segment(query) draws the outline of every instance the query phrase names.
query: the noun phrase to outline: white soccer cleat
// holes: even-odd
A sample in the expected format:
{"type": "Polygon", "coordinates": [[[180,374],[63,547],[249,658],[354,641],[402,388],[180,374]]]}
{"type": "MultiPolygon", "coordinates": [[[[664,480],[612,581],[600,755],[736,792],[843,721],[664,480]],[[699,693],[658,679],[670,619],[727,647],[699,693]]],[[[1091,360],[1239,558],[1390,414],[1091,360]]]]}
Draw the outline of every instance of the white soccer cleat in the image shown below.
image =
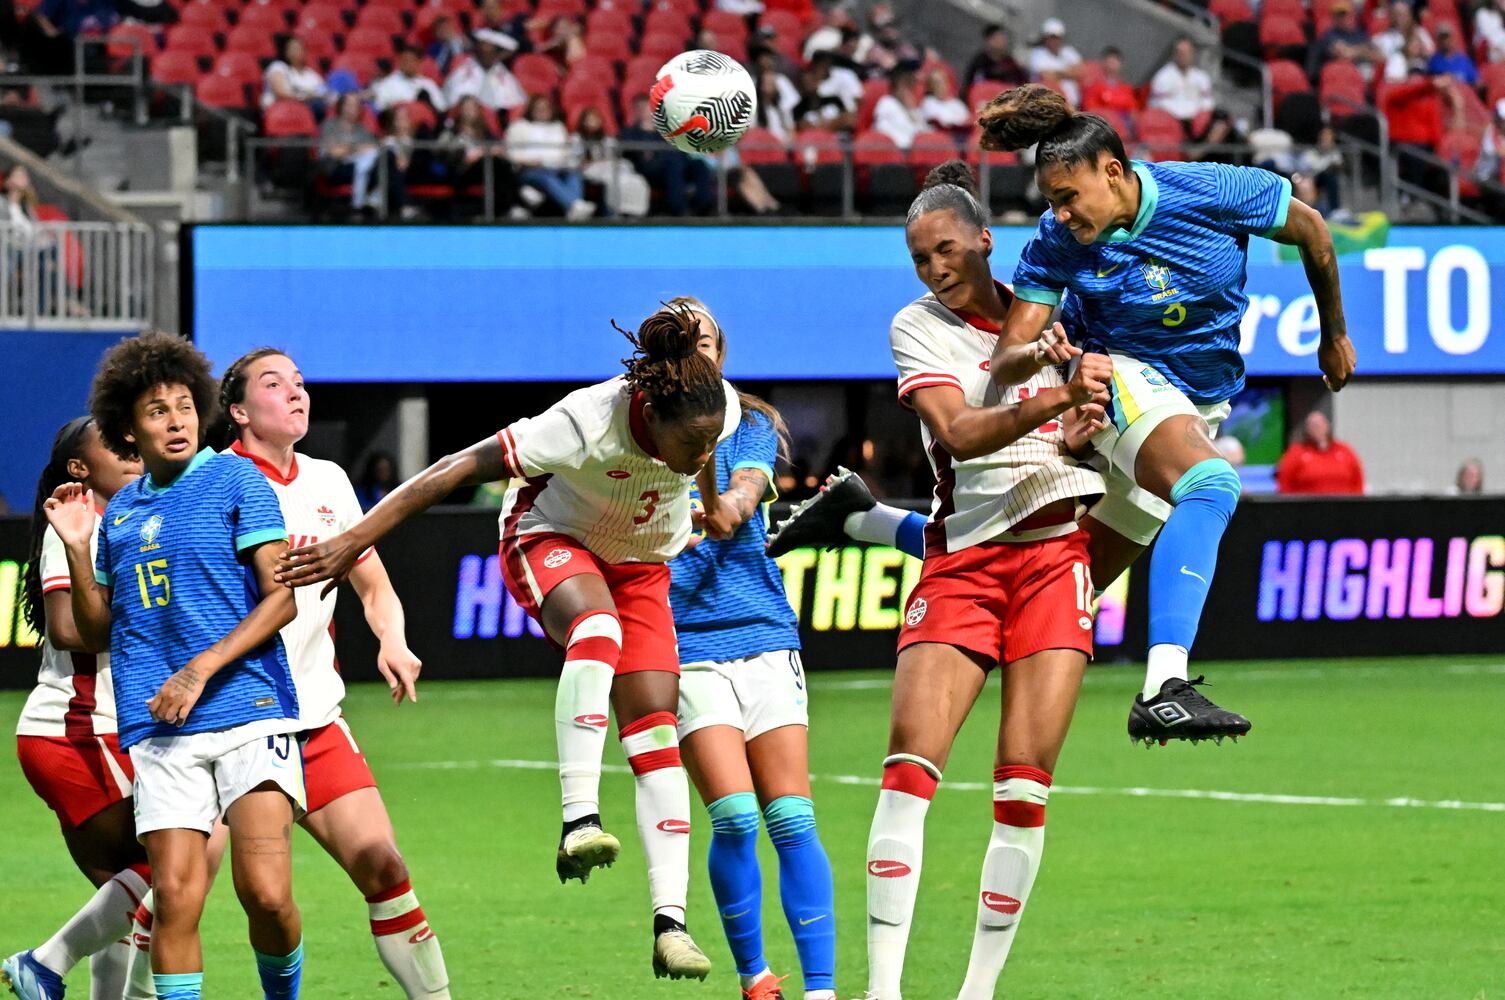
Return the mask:
{"type": "Polygon", "coordinates": [[[655,977],[673,979],[690,978],[704,980],[711,969],[710,961],[684,929],[668,929],[657,935],[654,942],[653,965],[655,977]]]}
{"type": "Polygon", "coordinates": [[[593,868],[611,866],[620,854],[621,846],[617,838],[595,825],[586,825],[574,828],[562,837],[557,855],[556,870],[562,884],[572,877],[586,883],[593,868]]]}

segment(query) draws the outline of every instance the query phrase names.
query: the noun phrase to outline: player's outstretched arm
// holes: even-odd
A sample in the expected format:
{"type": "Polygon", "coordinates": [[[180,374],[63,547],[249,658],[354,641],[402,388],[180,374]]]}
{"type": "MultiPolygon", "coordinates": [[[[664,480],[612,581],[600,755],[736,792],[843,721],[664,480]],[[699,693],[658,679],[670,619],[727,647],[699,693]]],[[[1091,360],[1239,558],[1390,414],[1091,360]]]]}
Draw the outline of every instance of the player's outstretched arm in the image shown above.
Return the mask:
{"type": "MultiPolygon", "coordinates": [[[[110,608],[110,591],[96,581],[90,542],[95,528],[95,509],[93,493],[78,483],[67,483],[58,487],[44,503],[44,511],[49,523],[64,544],[69,570],[73,636],[79,648],[99,652],[109,650],[112,615],[110,608]]],[[[49,615],[49,636],[52,630],[49,615]]]]}
{"type": "MultiPolygon", "coordinates": [[[[1084,354],[1072,381],[1068,385],[1049,388],[1016,404],[976,407],[968,405],[961,391],[951,386],[932,386],[916,390],[909,396],[912,404],[933,435],[953,458],[964,461],[994,452],[1017,440],[1041,425],[1058,417],[1073,407],[1089,403],[1105,404],[1112,371],[1111,361],[1104,355],[1084,354]]],[[[1072,352],[1081,356],[1080,349],[1071,347],[1072,352]]]]}
{"type": "Polygon", "coordinates": [[[362,602],[367,623],[380,643],[377,660],[377,668],[389,685],[394,704],[400,705],[404,698],[417,702],[416,685],[422,666],[421,660],[409,649],[405,634],[405,612],[380,558],[374,551],[351,571],[350,580],[362,602]]]}
{"type": "Polygon", "coordinates": [[[1063,328],[1058,324],[1050,325],[1052,306],[1015,298],[1009,307],[1003,329],[994,348],[989,368],[994,383],[1001,386],[1017,385],[1027,381],[1048,364],[1063,364],[1073,355],[1067,351],[1070,346],[1063,328]]]}
{"type": "Polygon", "coordinates": [[[1334,392],[1340,391],[1353,376],[1356,366],[1356,354],[1348,335],[1343,311],[1336,253],[1326,223],[1317,211],[1294,198],[1290,201],[1286,224],[1271,237],[1274,241],[1298,248],[1318,310],[1320,329],[1318,359],[1325,383],[1334,392]]]}
{"type": "Polygon", "coordinates": [[[296,617],[296,604],[291,590],[276,583],[274,577],[278,561],[287,551],[287,541],[264,543],[251,552],[251,562],[261,596],[260,602],[229,633],[175,672],[147,704],[153,719],[178,725],[184,724],[208,681],[227,665],[236,661],[269,641],[296,617]]]}
{"type": "Polygon", "coordinates": [[[462,486],[481,484],[507,478],[509,473],[504,464],[500,442],[494,435],[458,453],[445,456],[394,490],[348,530],[325,541],[290,551],[277,568],[277,582],[294,587],[306,586],[322,581],[330,581],[323,593],[328,592],[349,575],[361,553],[375,545],[399,524],[434,505],[462,486]]]}

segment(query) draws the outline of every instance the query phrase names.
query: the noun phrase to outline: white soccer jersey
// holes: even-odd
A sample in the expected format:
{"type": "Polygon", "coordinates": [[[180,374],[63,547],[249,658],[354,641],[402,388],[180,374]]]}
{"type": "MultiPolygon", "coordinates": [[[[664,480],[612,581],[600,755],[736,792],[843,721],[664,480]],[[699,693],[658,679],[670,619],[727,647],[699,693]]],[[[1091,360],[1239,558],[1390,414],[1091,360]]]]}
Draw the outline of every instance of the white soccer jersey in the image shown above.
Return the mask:
{"type": "MultiPolygon", "coordinates": [[[[690,536],[689,491],[693,477],[681,475],[656,458],[641,410],[642,398],[620,377],[575,391],[537,417],[520,420],[498,432],[506,468],[514,478],[526,481],[508,489],[500,518],[502,537],[553,531],[573,537],[605,563],[665,562],[682,552],[690,536]]],[[[740,420],[740,406],[735,389],[723,380],[726,399],[725,423],[719,441],[732,434],[740,420]]]]}
{"type": "MultiPolygon", "coordinates": [[[[338,464],[297,454],[286,478],[272,464],[245,452],[237,441],[229,450],[252,461],[266,477],[278,497],[292,548],[315,544],[345,531],[364,516],[347,474],[338,464]]],[[[300,728],[313,729],[328,725],[338,718],[345,689],[336,658],[333,623],[337,591],[321,599],[322,585],[295,588],[296,618],[280,631],[295,684],[300,708],[300,728]]],[[[364,561],[375,550],[367,550],[357,562],[364,561]]]]}
{"type": "MultiPolygon", "coordinates": [[[[925,530],[927,556],[955,551],[987,541],[1013,541],[1042,537],[1033,530],[1026,535],[1011,535],[1008,530],[1045,505],[1059,500],[1104,493],[1104,481],[1098,473],[1079,465],[1067,455],[1060,420],[1052,420],[996,452],[964,461],[954,460],[921,422],[921,434],[936,480],[931,516],[925,530]]],[[[916,389],[945,385],[961,389],[970,406],[983,407],[1011,404],[1064,382],[1055,367],[1045,367],[1024,385],[1002,388],[994,384],[988,370],[999,330],[977,317],[962,318],[928,294],[898,312],[891,324],[891,347],[899,375],[898,392],[901,403],[916,389]]],[[[1053,532],[1061,535],[1074,529],[1068,523],[1053,532]]],[[[1007,302],[1013,295],[1000,285],[1007,302]]]]}
{"type": "MultiPolygon", "coordinates": [[[[41,645],[42,656],[37,685],[27,699],[17,725],[17,736],[88,738],[117,732],[109,653],[73,653],[57,649],[44,638],[41,645]]],[[[40,568],[44,594],[71,588],[65,546],[50,524],[45,530],[40,557],[40,568]]],[[[91,539],[91,564],[97,545],[100,514],[96,512],[95,532],[91,539]]]]}

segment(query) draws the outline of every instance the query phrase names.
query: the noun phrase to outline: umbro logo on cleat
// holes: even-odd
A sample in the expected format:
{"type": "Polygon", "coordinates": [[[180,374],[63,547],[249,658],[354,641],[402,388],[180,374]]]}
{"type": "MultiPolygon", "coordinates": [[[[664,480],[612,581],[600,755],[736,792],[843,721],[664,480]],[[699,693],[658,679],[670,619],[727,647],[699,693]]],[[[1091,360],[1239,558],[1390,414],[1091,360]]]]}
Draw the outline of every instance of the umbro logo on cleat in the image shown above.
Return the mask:
{"type": "Polygon", "coordinates": [[[901,877],[911,874],[912,868],[903,862],[892,860],[875,860],[868,863],[867,869],[870,875],[882,878],[894,878],[901,877]]]}
{"type": "Polygon", "coordinates": [[[1155,706],[1149,709],[1150,714],[1155,717],[1157,721],[1166,726],[1173,726],[1192,719],[1191,714],[1182,706],[1173,702],[1167,702],[1155,706]]]}
{"type": "Polygon", "coordinates": [[[1022,906],[1021,901],[1013,897],[1000,893],[985,890],[981,892],[981,904],[988,909],[1007,915],[1017,914],[1022,906]]]}

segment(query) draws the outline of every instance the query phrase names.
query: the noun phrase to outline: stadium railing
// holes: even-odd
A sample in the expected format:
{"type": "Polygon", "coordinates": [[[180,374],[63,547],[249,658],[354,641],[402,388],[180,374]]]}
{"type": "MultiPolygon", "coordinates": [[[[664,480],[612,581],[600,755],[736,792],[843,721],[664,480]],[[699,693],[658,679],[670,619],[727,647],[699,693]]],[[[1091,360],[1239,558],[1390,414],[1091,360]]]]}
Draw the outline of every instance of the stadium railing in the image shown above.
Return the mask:
{"type": "Polygon", "coordinates": [[[150,226],[142,223],[96,222],[39,222],[27,227],[0,223],[0,329],[133,330],[150,324],[153,313],[154,234],[150,226]]]}

